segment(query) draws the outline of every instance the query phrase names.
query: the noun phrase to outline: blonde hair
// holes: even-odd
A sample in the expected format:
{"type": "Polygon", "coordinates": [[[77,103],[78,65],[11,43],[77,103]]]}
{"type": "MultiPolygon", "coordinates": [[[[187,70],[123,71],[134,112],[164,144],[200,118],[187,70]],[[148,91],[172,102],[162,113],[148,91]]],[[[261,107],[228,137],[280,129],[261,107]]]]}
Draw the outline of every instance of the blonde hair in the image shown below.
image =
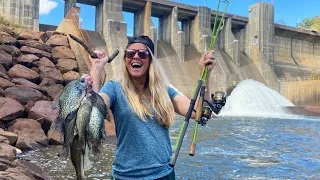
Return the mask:
{"type": "MultiPolygon", "coordinates": [[[[154,56],[148,46],[146,46],[151,56],[149,69],[147,77],[147,85],[150,95],[150,106],[153,108],[156,120],[162,126],[166,127],[170,127],[174,121],[174,108],[171,100],[168,94],[168,90],[169,82],[164,72],[162,67],[159,62],[154,56]]],[[[122,62],[122,74],[119,80],[124,92],[127,96],[127,98],[133,110],[141,120],[146,121],[146,117],[152,117],[151,108],[148,107],[148,103],[143,98],[143,96],[138,90],[135,86],[132,80],[124,62],[122,62]]]]}

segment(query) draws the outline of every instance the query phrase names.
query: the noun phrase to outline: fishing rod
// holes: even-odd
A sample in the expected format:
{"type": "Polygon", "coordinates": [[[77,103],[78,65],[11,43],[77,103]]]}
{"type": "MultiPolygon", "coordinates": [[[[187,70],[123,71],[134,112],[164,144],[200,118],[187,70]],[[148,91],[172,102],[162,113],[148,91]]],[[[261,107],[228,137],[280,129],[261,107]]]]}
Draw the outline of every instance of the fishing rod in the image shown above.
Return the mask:
{"type": "MultiPolygon", "coordinates": [[[[196,118],[195,120],[197,121],[195,126],[193,138],[190,148],[189,153],[189,155],[194,156],[195,152],[196,143],[196,139],[198,127],[198,124],[202,124],[205,123],[201,121],[203,115],[209,115],[204,113],[208,112],[206,111],[202,111],[204,110],[203,105],[204,101],[209,102],[204,99],[205,93],[208,74],[208,65],[206,65],[202,71],[200,79],[197,82],[197,84],[194,90],[192,99],[191,99],[190,103],[185,119],[182,123],[178,137],[174,147],[174,152],[172,156],[170,161],[169,166],[174,167],[179,154],[184,137],[193,111],[195,111],[194,108],[197,102],[196,118]]],[[[215,42],[216,42],[218,36],[221,29],[222,22],[224,21],[224,17],[229,4],[230,0],[218,0],[218,6],[216,11],[213,30],[209,49],[213,50],[215,42]],[[224,11],[220,20],[218,27],[216,29],[217,23],[219,6],[220,7],[220,2],[227,3],[224,11]]]]}

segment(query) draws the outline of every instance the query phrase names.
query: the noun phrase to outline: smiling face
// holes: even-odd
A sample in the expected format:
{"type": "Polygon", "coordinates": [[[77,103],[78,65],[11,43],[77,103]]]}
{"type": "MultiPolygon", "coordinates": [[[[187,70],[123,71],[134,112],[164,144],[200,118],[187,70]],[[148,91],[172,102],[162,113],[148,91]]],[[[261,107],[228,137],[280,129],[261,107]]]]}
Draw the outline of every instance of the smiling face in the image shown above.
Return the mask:
{"type": "Polygon", "coordinates": [[[147,76],[150,65],[151,57],[150,59],[150,54],[147,49],[147,48],[144,44],[140,43],[133,43],[135,44],[131,44],[127,49],[127,51],[130,51],[130,53],[135,53],[133,57],[131,57],[125,56],[125,62],[128,73],[132,76],[130,77],[141,79],[139,78],[145,79],[147,76]],[[149,53],[145,58],[142,54],[146,52],[149,53]]]}

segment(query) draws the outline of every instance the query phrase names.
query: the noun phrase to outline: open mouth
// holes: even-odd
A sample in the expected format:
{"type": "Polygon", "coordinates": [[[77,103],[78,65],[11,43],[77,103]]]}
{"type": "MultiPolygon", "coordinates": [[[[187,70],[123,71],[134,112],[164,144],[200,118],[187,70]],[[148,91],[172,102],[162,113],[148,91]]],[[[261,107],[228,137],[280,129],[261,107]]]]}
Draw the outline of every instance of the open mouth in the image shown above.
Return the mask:
{"type": "Polygon", "coordinates": [[[138,63],[133,63],[130,65],[134,68],[141,68],[142,66],[142,64],[138,63]]]}

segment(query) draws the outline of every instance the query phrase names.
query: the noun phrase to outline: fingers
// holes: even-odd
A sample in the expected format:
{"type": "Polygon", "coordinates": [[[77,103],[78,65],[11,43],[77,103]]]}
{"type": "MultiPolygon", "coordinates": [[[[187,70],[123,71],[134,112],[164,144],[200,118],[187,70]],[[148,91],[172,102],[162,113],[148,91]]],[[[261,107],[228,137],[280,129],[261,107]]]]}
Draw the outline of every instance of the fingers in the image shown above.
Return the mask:
{"type": "Polygon", "coordinates": [[[107,57],[107,54],[105,50],[96,50],[93,52],[97,53],[98,58],[101,59],[107,57]]]}

